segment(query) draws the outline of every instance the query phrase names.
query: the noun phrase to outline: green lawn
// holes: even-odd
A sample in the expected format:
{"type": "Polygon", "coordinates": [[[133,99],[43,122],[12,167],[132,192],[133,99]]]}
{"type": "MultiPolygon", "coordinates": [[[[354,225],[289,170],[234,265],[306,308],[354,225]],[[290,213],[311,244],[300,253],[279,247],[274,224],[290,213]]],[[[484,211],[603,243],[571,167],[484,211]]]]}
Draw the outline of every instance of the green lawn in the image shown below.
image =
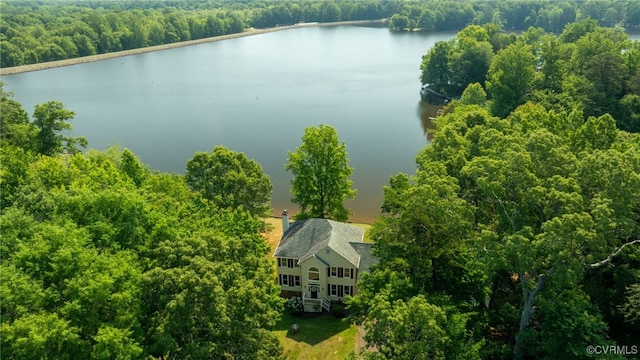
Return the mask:
{"type": "Polygon", "coordinates": [[[284,349],[283,353],[286,359],[307,359],[311,360],[316,359],[321,360],[340,359],[344,359],[354,350],[356,341],[357,329],[355,325],[350,324],[348,320],[337,318],[331,315],[322,315],[317,317],[305,318],[299,318],[289,314],[285,313],[274,331],[277,335],[284,349]],[[294,335],[291,331],[291,327],[294,323],[299,324],[300,328],[299,332],[294,335]]]}

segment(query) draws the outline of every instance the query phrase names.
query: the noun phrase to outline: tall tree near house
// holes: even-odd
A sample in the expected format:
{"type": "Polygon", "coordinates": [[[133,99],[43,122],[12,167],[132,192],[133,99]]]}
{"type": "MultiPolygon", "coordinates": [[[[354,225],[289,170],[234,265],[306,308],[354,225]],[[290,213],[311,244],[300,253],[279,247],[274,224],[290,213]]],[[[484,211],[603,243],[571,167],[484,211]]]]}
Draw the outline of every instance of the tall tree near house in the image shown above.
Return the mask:
{"type": "Polygon", "coordinates": [[[65,109],[62,103],[58,101],[49,101],[49,102],[35,106],[34,119],[33,123],[39,130],[36,138],[37,144],[37,151],[41,154],[50,156],[64,151],[68,151],[74,153],[78,151],[78,145],[82,147],[86,147],[88,141],[83,137],[73,137],[67,136],[63,133],[72,129],[71,125],[67,121],[75,116],[75,112],[65,109]]]}
{"type": "Polygon", "coordinates": [[[353,183],[350,179],[353,170],[348,164],[349,160],[347,156],[346,143],[340,142],[337,132],[333,127],[326,125],[320,125],[316,127],[307,127],[302,138],[302,144],[294,151],[288,151],[289,158],[284,167],[293,174],[291,191],[293,195],[292,202],[299,205],[301,212],[299,216],[304,217],[326,218],[342,221],[348,220],[349,211],[344,205],[344,201],[353,198],[357,191],[351,187],[353,183]]]}
{"type": "Polygon", "coordinates": [[[198,152],[187,163],[187,169],[184,178],[191,189],[201,192],[202,196],[214,202],[218,207],[235,209],[241,207],[255,216],[266,216],[271,209],[270,202],[272,190],[272,185],[270,179],[257,162],[246,157],[244,153],[232,151],[222,146],[216,146],[211,153],[198,152]]]}

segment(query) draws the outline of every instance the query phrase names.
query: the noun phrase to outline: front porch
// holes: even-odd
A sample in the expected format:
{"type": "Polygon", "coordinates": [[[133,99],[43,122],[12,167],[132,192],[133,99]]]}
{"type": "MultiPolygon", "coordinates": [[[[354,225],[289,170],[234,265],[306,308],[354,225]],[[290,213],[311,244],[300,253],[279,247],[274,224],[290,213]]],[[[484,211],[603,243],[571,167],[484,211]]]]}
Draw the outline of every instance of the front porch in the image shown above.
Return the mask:
{"type": "Polygon", "coordinates": [[[303,294],[302,299],[304,307],[304,312],[320,312],[323,310],[330,311],[331,301],[324,296],[320,296],[316,298],[311,297],[309,292],[303,294]]]}

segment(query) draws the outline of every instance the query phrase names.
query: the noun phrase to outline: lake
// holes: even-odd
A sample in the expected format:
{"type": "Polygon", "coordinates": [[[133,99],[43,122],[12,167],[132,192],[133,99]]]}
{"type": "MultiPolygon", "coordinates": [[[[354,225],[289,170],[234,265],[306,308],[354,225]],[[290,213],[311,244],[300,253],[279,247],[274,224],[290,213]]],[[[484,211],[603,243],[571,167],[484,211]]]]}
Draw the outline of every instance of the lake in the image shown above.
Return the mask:
{"type": "Polygon", "coordinates": [[[288,150],[296,150],[306,126],[329,124],[337,129],[340,139],[346,143],[358,196],[346,204],[352,211],[351,221],[372,222],[380,212],[383,190],[390,177],[399,172],[414,173],[414,155],[428,143],[420,114],[425,112],[419,101],[419,66],[421,58],[435,42],[452,38],[456,33],[394,33],[383,27],[337,26],[301,28],[119,58],[2,77],[7,91],[14,91],[15,97],[31,115],[36,104],[58,99],[77,114],[72,121],[73,135],[87,137],[90,148],[103,149],[115,143],[130,149],[144,162],[157,171],[183,173],[187,162],[196,151],[209,151],[218,144],[243,153],[260,163],[271,178],[274,187],[272,205],[276,215],[286,208],[295,213],[297,207],[290,203],[290,174],[284,170],[288,150]]]}

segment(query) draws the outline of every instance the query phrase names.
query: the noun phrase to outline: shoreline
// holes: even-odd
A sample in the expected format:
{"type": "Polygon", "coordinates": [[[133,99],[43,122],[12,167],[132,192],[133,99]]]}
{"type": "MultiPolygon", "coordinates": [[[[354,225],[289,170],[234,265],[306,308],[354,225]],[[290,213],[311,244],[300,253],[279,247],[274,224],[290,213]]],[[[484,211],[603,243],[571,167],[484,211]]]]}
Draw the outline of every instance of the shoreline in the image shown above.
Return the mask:
{"type": "Polygon", "coordinates": [[[127,56],[171,49],[195,45],[226,40],[248,36],[264,34],[273,32],[305,27],[352,25],[365,25],[382,24],[386,23],[386,19],[378,20],[364,20],[346,21],[322,23],[313,22],[307,23],[300,23],[292,25],[261,29],[250,28],[243,32],[181,42],[152,46],[141,48],[75,58],[42,63],[25,65],[6,68],[0,68],[0,76],[11,75],[79,64],[110,59],[127,56]]]}

